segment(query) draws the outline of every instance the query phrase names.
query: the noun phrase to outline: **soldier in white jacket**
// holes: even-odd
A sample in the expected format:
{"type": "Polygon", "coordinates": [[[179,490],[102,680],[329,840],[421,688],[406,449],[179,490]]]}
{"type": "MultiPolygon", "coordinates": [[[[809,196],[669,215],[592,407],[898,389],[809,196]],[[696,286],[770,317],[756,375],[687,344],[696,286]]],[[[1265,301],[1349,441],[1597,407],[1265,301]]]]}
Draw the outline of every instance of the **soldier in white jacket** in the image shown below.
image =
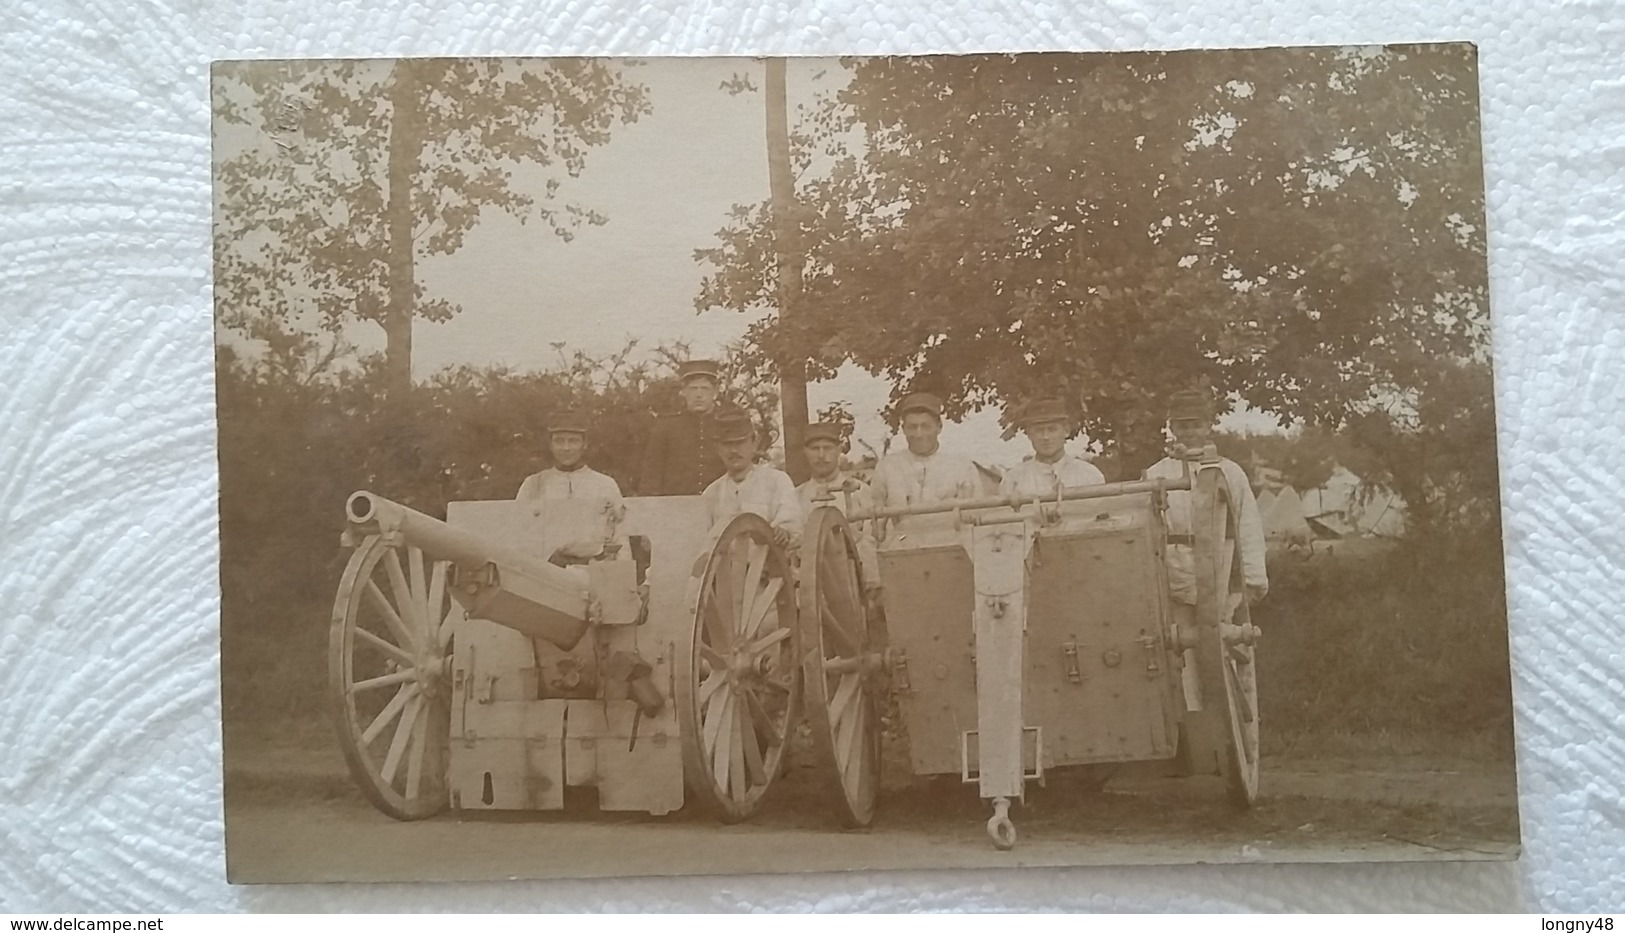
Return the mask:
{"type": "Polygon", "coordinates": [[[612,478],[585,465],[589,427],[585,416],[573,409],[554,414],[548,429],[550,452],[554,465],[528,477],[523,481],[516,496],[517,500],[556,499],[603,499],[610,520],[608,537],[585,538],[560,546],[550,558],[557,564],[577,563],[603,555],[607,545],[616,544],[621,556],[625,556],[625,542],[616,537],[614,529],[624,515],[624,501],[618,483],[612,478]]]}
{"type": "MultiPolygon", "coordinates": [[[[1263,598],[1269,589],[1265,561],[1265,538],[1256,500],[1245,472],[1231,460],[1220,458],[1217,467],[1222,471],[1230,500],[1236,509],[1245,583],[1249,599],[1254,602],[1263,598]]],[[[1175,543],[1170,544],[1167,555],[1168,574],[1173,598],[1176,603],[1195,605],[1196,595],[1193,558],[1189,542],[1191,533],[1191,493],[1173,490],[1168,495],[1168,530],[1175,543]]],[[[1170,400],[1168,425],[1176,443],[1188,449],[1198,449],[1210,443],[1215,419],[1214,404],[1210,395],[1200,391],[1177,392],[1170,400]]],[[[1184,461],[1171,456],[1163,459],[1146,471],[1145,478],[1180,479],[1184,474],[1184,461]]]]}
{"type": "Polygon", "coordinates": [[[1060,489],[1104,484],[1105,479],[1102,473],[1089,462],[1066,451],[1065,446],[1075,424],[1063,401],[1055,398],[1033,400],[1021,409],[1017,422],[1032,444],[1034,455],[1006,471],[1000,486],[1000,495],[1029,501],[1035,498],[1054,498],[1060,489]]]}
{"type": "MultiPolygon", "coordinates": [[[[816,423],[806,429],[804,444],[811,477],[797,488],[804,517],[809,516],[816,507],[832,506],[846,513],[849,501],[853,509],[866,510],[873,504],[869,486],[840,469],[843,437],[840,425],[832,423],[816,423]]],[[[853,524],[852,529],[864,578],[865,594],[872,600],[876,598],[880,585],[876,543],[869,521],[853,524]]]]}
{"type": "Polygon", "coordinates": [[[713,421],[715,444],[726,471],[700,494],[707,507],[712,528],[742,512],[751,512],[765,519],[772,528],[775,541],[782,546],[792,548],[799,542],[804,520],[798,495],[788,475],[778,469],[757,462],[757,438],[753,423],[748,413],[736,408],[717,412],[713,421]]]}
{"type": "MultiPolygon", "coordinates": [[[[1194,631],[1195,619],[1196,585],[1192,547],[1192,509],[1190,492],[1176,490],[1168,493],[1167,523],[1170,541],[1166,551],[1166,564],[1171,593],[1173,621],[1180,630],[1194,631]]],[[[1246,599],[1253,603],[1265,597],[1268,590],[1265,538],[1256,500],[1244,471],[1234,462],[1220,457],[1218,464],[1231,502],[1236,510],[1246,599]]],[[[1169,429],[1178,445],[1188,449],[1201,448],[1210,442],[1216,414],[1211,394],[1200,391],[1177,392],[1169,401],[1169,429]]],[[[1184,461],[1169,456],[1151,467],[1145,474],[1146,478],[1178,479],[1184,475],[1184,461]]],[[[1194,649],[1183,651],[1183,681],[1187,699],[1197,696],[1194,649]]],[[[1247,645],[1236,650],[1251,664],[1252,649],[1247,645]]],[[[1256,692],[1249,691],[1248,702],[1252,710],[1257,711],[1256,692]]],[[[1226,613],[1233,611],[1234,603],[1220,609],[1226,613]]]]}
{"type": "MultiPolygon", "coordinates": [[[[979,482],[975,465],[968,459],[942,450],[939,441],[942,425],[942,402],[930,393],[914,393],[904,398],[898,408],[906,444],[904,449],[891,451],[878,462],[871,480],[872,499],[878,508],[894,508],[973,498],[977,495],[979,482]]],[[[897,528],[907,524],[904,519],[891,519],[890,528],[897,528]]]]}

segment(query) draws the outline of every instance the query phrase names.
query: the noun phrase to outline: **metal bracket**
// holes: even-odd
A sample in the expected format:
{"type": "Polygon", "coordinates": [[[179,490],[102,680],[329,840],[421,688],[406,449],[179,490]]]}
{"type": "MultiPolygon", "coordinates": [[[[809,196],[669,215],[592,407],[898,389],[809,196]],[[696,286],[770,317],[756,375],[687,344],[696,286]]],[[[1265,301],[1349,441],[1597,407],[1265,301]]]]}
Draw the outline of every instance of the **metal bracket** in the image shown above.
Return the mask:
{"type": "Polygon", "coordinates": [[[466,568],[454,562],[451,566],[451,584],[454,588],[459,589],[471,596],[475,595],[482,589],[500,586],[499,572],[494,562],[489,562],[476,568],[466,568]]]}
{"type": "Polygon", "coordinates": [[[1158,660],[1161,650],[1158,639],[1152,634],[1142,630],[1141,635],[1136,640],[1142,647],[1145,652],[1146,660],[1146,672],[1148,679],[1154,679],[1160,674],[1161,670],[1158,660]]]}
{"type": "MultiPolygon", "coordinates": [[[[1042,728],[1035,726],[1024,726],[1022,730],[1023,738],[1030,732],[1033,736],[1033,768],[1029,771],[1023,763],[1022,776],[1024,780],[1044,781],[1042,734],[1042,728]]],[[[976,783],[980,780],[979,765],[977,771],[973,772],[970,766],[970,745],[972,738],[978,736],[978,730],[969,730],[961,733],[961,775],[962,783],[976,783]]],[[[1023,746],[1023,757],[1025,757],[1025,740],[1023,746]]]]}
{"type": "Polygon", "coordinates": [[[894,653],[889,653],[888,663],[890,676],[894,687],[898,692],[905,693],[913,692],[908,671],[908,662],[906,656],[901,649],[894,649],[894,653]]]}
{"type": "Polygon", "coordinates": [[[1078,645],[1072,641],[1063,643],[1064,666],[1068,681],[1074,684],[1080,684],[1084,681],[1078,659],[1078,645]]]}

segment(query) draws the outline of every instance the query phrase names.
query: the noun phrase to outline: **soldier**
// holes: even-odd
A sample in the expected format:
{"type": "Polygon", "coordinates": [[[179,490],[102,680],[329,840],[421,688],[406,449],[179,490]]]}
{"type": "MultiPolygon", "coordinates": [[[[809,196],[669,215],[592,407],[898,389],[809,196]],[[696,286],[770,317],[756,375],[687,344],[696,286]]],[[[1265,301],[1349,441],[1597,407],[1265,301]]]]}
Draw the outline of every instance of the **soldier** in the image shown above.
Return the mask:
{"type": "Polygon", "coordinates": [[[979,483],[976,468],[969,460],[941,450],[939,440],[942,424],[942,402],[930,393],[914,393],[904,398],[898,408],[908,447],[887,454],[877,465],[872,480],[873,501],[881,508],[893,508],[975,497],[979,483]]]}
{"type": "Polygon", "coordinates": [[[768,465],[757,463],[757,436],[749,414],[739,409],[726,409],[717,412],[712,421],[711,434],[726,472],[708,485],[702,493],[712,527],[742,512],[751,512],[765,519],[772,528],[774,541],[782,547],[793,547],[799,539],[804,522],[798,495],[788,475],[768,465]]]}
{"type": "Polygon", "coordinates": [[[555,414],[548,429],[549,447],[554,466],[526,477],[520,487],[515,499],[591,498],[608,499],[620,504],[622,495],[616,480],[585,465],[585,458],[588,447],[588,420],[579,412],[572,409],[555,414]]]}
{"type": "Polygon", "coordinates": [[[1056,496],[1060,489],[1103,484],[1105,479],[1102,473],[1090,463],[1065,451],[1065,444],[1074,427],[1074,422],[1061,399],[1046,398],[1036,400],[1024,406],[1017,420],[1033,447],[1034,455],[1006,472],[1000,484],[1000,495],[1028,500],[1056,496]]]}
{"type": "Polygon", "coordinates": [[[579,499],[604,500],[610,513],[607,537],[584,538],[559,547],[550,557],[551,562],[563,565],[584,562],[604,555],[609,544],[619,545],[615,552],[623,552],[625,542],[616,537],[614,530],[624,513],[623,497],[616,480],[585,465],[585,458],[588,448],[588,422],[583,414],[575,410],[567,410],[554,415],[548,429],[550,451],[554,466],[526,477],[516,495],[516,500],[579,499]]]}
{"type": "MultiPolygon", "coordinates": [[[[1268,584],[1265,562],[1265,538],[1256,500],[1245,472],[1231,460],[1219,458],[1218,465],[1223,474],[1231,503],[1236,507],[1245,583],[1249,599],[1255,603],[1267,594],[1268,584]]],[[[1193,557],[1188,543],[1191,533],[1190,492],[1172,491],[1168,495],[1168,521],[1171,543],[1166,554],[1170,588],[1174,601],[1186,607],[1194,606],[1196,599],[1193,557]]],[[[1208,392],[1194,390],[1175,393],[1169,400],[1168,425],[1177,445],[1190,449],[1198,449],[1210,443],[1215,419],[1214,403],[1208,392]]],[[[1146,470],[1145,478],[1179,479],[1183,476],[1184,462],[1170,455],[1146,470]]]]}
{"type": "MultiPolygon", "coordinates": [[[[819,506],[832,505],[845,513],[849,495],[852,508],[863,510],[870,507],[872,497],[868,486],[840,469],[842,435],[841,426],[833,423],[816,423],[806,429],[804,448],[812,477],[797,488],[804,517],[819,506]]],[[[868,522],[852,526],[864,579],[866,595],[872,602],[876,597],[880,587],[876,543],[868,522]]]]}
{"type": "Polygon", "coordinates": [[[680,390],[685,406],[684,412],[662,417],[656,422],[649,437],[638,481],[639,496],[697,495],[725,472],[713,436],[713,414],[717,403],[720,381],[720,368],[714,360],[694,360],[682,363],[679,368],[680,390]]]}
{"type": "MultiPolygon", "coordinates": [[[[1197,599],[1192,541],[1191,492],[1176,490],[1167,493],[1167,519],[1169,539],[1165,560],[1170,588],[1172,620],[1178,630],[1189,635],[1195,635],[1195,604],[1197,599]]],[[[1264,598],[1268,590],[1265,539],[1256,500],[1244,471],[1234,462],[1220,457],[1217,467],[1222,471],[1229,499],[1236,511],[1246,599],[1253,603],[1264,598]]],[[[1216,412],[1211,395],[1207,391],[1193,390],[1175,393],[1168,401],[1168,426],[1177,446],[1187,450],[1205,447],[1211,439],[1216,412]]],[[[1182,681],[1187,698],[1201,695],[1194,648],[1182,651],[1182,681]]],[[[1184,462],[1170,455],[1148,469],[1144,478],[1178,479],[1184,475],[1184,462]]],[[[1208,752],[1193,749],[1203,743],[1199,731],[1187,734],[1180,745],[1180,773],[1184,773],[1198,753],[1204,758],[1208,752]]],[[[1237,656],[1249,665],[1252,661],[1251,645],[1235,646],[1237,656]]],[[[1248,708],[1257,711],[1256,687],[1247,692],[1248,708]]],[[[1237,603],[1220,609],[1227,619],[1237,603]]]]}

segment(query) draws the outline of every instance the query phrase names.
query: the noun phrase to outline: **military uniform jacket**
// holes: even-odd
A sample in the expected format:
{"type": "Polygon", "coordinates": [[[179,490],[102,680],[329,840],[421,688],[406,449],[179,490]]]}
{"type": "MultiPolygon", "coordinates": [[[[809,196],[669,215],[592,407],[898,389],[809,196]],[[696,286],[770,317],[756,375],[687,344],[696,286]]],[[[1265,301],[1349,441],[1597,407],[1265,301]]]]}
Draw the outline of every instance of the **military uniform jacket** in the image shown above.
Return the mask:
{"type": "Polygon", "coordinates": [[[584,466],[571,471],[550,468],[531,475],[523,481],[515,498],[522,499],[594,498],[611,500],[619,504],[623,497],[615,479],[584,466]]]}
{"type": "Polygon", "coordinates": [[[1044,463],[1035,457],[1025,460],[1008,470],[1001,479],[1000,494],[1006,496],[1016,495],[1023,499],[1056,497],[1060,488],[1099,485],[1105,482],[1103,474],[1093,465],[1079,457],[1064,453],[1054,464],[1044,463]]]}
{"type": "Polygon", "coordinates": [[[613,478],[584,466],[568,471],[550,468],[531,475],[523,481],[515,498],[519,500],[577,499],[596,499],[608,501],[612,507],[606,537],[584,537],[561,545],[562,552],[572,557],[586,558],[598,556],[608,543],[619,544],[621,557],[629,556],[626,537],[617,530],[624,516],[623,498],[617,482],[613,478]]]}
{"type": "MultiPolygon", "coordinates": [[[[1267,590],[1266,553],[1265,538],[1257,503],[1245,473],[1240,466],[1228,459],[1220,458],[1218,466],[1225,480],[1231,502],[1238,506],[1238,530],[1245,584],[1267,590]]],[[[1165,554],[1171,595],[1176,602],[1195,605],[1196,591],[1193,550],[1190,545],[1170,543],[1165,554]]],[[[1172,490],[1167,493],[1167,525],[1169,535],[1188,536],[1192,534],[1191,491],[1172,490]]],[[[1183,461],[1165,457],[1146,471],[1145,479],[1179,479],[1183,477],[1183,461]]]]}
{"type": "Polygon", "coordinates": [[[690,411],[657,418],[650,434],[639,473],[637,493],[642,496],[699,495],[713,481],[724,474],[725,468],[714,447],[711,417],[690,411]]]}
{"type": "Polygon", "coordinates": [[[799,539],[804,523],[799,496],[788,475],[778,469],[762,464],[754,464],[742,480],[737,481],[725,474],[711,483],[702,493],[712,528],[742,512],[751,512],[763,518],[774,528],[787,532],[793,541],[799,539]]]}
{"type": "MultiPolygon", "coordinates": [[[[804,518],[809,517],[815,508],[831,505],[846,514],[848,494],[843,491],[849,481],[853,487],[850,496],[852,507],[858,510],[868,510],[872,505],[872,496],[868,486],[842,472],[837,472],[828,482],[811,478],[799,486],[797,490],[804,518]],[[833,496],[832,501],[818,501],[826,495],[833,496]]],[[[879,582],[876,540],[870,522],[859,522],[851,526],[866,584],[879,582]]]]}

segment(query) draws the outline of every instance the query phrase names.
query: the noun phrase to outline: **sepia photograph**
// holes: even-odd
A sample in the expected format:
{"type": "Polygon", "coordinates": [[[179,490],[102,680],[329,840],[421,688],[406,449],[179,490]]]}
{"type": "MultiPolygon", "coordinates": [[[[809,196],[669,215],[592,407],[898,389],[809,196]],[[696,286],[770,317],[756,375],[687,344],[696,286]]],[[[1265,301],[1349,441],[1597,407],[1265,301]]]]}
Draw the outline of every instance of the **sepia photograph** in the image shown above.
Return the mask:
{"type": "Polygon", "coordinates": [[[1142,864],[1516,859],[1520,845],[1475,47],[1451,44],[844,58],[414,58],[217,61],[212,70],[215,349],[220,481],[221,688],[227,873],[233,883],[474,880],[1142,864]]]}

